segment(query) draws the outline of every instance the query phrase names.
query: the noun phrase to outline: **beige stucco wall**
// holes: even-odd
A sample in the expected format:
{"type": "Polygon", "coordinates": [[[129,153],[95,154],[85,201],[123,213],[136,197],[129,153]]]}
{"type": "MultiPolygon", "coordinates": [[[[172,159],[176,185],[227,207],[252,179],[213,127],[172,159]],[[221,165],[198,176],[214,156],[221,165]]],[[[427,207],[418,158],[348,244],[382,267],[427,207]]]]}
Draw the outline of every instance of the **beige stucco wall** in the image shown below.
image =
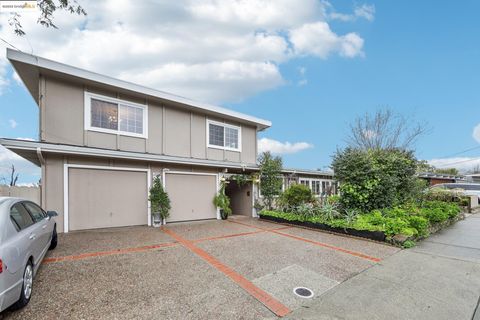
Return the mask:
{"type": "Polygon", "coordinates": [[[149,100],[145,97],[128,95],[116,92],[66,81],[50,77],[44,76],[41,81],[40,118],[40,135],[42,141],[126,151],[143,152],[200,159],[223,160],[247,164],[256,164],[256,146],[257,132],[255,127],[230,122],[220,118],[214,118],[213,120],[241,126],[242,136],[241,152],[235,152],[208,148],[206,135],[207,115],[193,112],[171,104],[154,100],[149,100]],[[85,91],[123,99],[129,101],[148,105],[148,139],[139,138],[84,130],[84,95],[85,91]]]}

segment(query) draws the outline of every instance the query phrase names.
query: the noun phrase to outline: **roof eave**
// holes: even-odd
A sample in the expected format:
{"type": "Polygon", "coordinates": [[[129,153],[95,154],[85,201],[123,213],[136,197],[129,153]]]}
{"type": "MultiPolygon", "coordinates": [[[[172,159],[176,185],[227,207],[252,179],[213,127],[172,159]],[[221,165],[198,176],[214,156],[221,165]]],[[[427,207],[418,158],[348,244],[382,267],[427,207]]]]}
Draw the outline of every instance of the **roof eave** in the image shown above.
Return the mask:
{"type": "Polygon", "coordinates": [[[259,118],[205,103],[198,102],[190,99],[122,80],[54,61],[7,48],[7,59],[9,60],[37,103],[38,103],[38,76],[41,70],[44,69],[74,78],[91,81],[100,85],[106,85],[135,93],[139,93],[151,97],[163,100],[175,102],[200,111],[222,116],[237,121],[255,126],[261,131],[271,127],[272,123],[270,121],[259,118]],[[25,74],[28,70],[22,70],[21,64],[34,67],[33,72],[30,69],[30,73],[36,74],[36,78],[31,78],[32,74],[25,74]],[[33,84],[36,80],[37,85],[33,84]]]}
{"type": "MultiPolygon", "coordinates": [[[[35,154],[39,151],[49,153],[69,155],[88,156],[108,158],[124,159],[151,162],[168,163],[175,164],[188,165],[234,169],[251,170],[259,170],[258,166],[255,164],[238,163],[212,160],[207,160],[187,158],[167,156],[152,154],[112,150],[87,147],[58,144],[53,144],[36,141],[0,138],[0,145],[22,156],[22,152],[26,151],[35,152],[35,154]]],[[[36,155],[30,159],[26,159],[39,166],[35,159],[36,155]]]]}

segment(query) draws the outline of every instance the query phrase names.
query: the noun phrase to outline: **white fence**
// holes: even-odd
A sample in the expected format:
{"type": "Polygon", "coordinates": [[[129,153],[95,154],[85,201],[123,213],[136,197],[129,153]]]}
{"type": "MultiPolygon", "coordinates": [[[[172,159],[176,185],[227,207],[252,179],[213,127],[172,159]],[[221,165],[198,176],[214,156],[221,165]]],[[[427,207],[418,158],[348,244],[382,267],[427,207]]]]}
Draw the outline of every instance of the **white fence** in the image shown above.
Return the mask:
{"type": "Polygon", "coordinates": [[[5,185],[0,185],[0,197],[3,196],[23,198],[34,202],[38,204],[40,204],[40,187],[36,187],[16,186],[12,187],[5,185]]]}

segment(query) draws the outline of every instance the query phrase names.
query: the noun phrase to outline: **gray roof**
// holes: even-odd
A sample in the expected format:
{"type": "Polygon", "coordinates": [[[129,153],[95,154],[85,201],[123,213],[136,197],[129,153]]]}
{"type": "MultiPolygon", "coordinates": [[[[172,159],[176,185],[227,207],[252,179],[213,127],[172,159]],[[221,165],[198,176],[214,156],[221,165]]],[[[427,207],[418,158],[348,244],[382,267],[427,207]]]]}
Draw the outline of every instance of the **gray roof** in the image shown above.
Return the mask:
{"type": "Polygon", "coordinates": [[[100,86],[108,86],[120,91],[124,91],[130,94],[140,94],[155,99],[172,102],[176,104],[180,107],[198,111],[213,116],[220,116],[227,119],[256,126],[258,130],[263,130],[271,126],[271,122],[266,120],[217,106],[199,102],[183,97],[169,93],[111,77],[58,62],[12,49],[7,49],[7,57],[33,97],[38,105],[39,79],[40,74],[53,75],[61,78],[75,80],[80,80],[84,83],[100,86]]]}
{"type": "Polygon", "coordinates": [[[309,170],[307,169],[284,168],[282,171],[284,173],[294,174],[312,176],[334,176],[334,173],[331,171],[309,170]]]}
{"type": "Polygon", "coordinates": [[[466,178],[465,176],[461,175],[455,175],[445,174],[426,172],[422,172],[424,173],[418,173],[417,176],[421,178],[433,178],[442,179],[461,180],[465,180],[466,178]]]}

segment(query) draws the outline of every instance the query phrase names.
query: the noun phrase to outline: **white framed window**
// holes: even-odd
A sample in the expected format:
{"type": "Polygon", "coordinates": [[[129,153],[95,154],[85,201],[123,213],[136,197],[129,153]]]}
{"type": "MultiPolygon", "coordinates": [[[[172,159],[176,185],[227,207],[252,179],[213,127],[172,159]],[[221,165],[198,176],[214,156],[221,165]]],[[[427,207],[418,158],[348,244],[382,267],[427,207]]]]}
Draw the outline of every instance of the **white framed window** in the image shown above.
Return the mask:
{"type": "Polygon", "coordinates": [[[323,185],[326,182],[321,180],[309,178],[300,178],[299,181],[299,183],[304,185],[310,188],[310,189],[315,196],[320,196],[324,190],[323,185]]]}
{"type": "Polygon", "coordinates": [[[85,130],[137,137],[144,138],[148,138],[148,106],[92,93],[85,91],[85,130]]]}
{"type": "Polygon", "coordinates": [[[207,119],[207,144],[209,148],[214,148],[223,149],[227,150],[241,152],[241,127],[219,122],[210,120],[207,119]]]}

